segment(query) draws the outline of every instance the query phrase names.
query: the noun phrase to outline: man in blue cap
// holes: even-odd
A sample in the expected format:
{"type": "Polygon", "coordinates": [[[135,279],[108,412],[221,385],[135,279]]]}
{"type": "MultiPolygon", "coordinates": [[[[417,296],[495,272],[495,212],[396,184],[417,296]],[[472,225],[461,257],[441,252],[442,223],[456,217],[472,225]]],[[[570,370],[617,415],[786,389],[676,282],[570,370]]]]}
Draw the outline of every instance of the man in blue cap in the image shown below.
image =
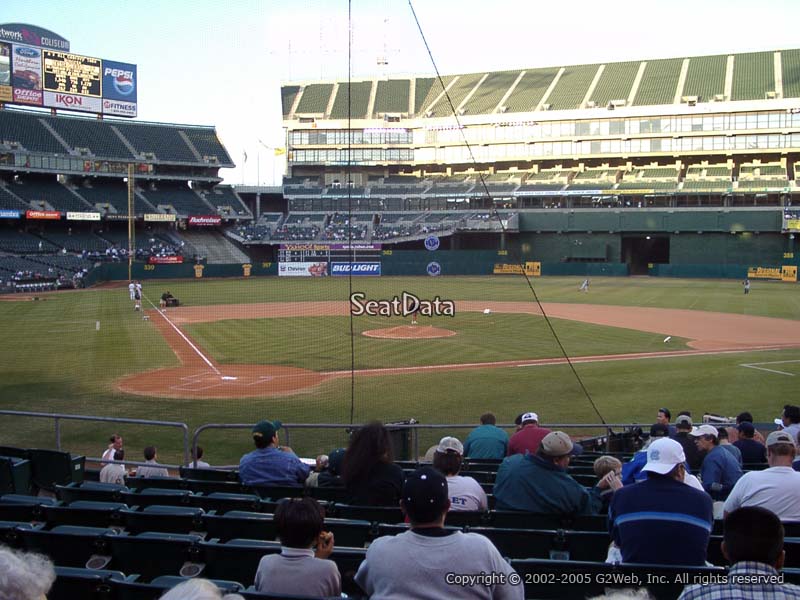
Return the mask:
{"type": "Polygon", "coordinates": [[[256,424],[251,433],[257,449],[241,457],[239,468],[239,478],[243,484],[256,486],[279,485],[303,485],[310,471],[310,467],[302,462],[293,452],[291,448],[279,446],[278,431],[281,427],[281,421],[273,421],[263,420],[256,424]]]}

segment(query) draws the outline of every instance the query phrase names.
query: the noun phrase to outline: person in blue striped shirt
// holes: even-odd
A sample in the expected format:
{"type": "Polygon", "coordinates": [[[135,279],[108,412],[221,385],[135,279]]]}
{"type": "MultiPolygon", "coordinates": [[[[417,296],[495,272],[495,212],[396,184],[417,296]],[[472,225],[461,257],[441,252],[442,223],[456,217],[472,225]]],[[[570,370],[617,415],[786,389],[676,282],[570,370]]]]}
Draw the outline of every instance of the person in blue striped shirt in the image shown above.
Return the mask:
{"type": "Polygon", "coordinates": [[[609,529],[613,540],[620,550],[623,562],[669,565],[704,566],[713,519],[712,498],[706,493],[684,484],[686,471],[684,450],[679,443],[669,438],[662,438],[653,442],[647,449],[647,462],[643,469],[648,479],[634,485],[626,486],[614,493],[609,509],[609,529]]]}

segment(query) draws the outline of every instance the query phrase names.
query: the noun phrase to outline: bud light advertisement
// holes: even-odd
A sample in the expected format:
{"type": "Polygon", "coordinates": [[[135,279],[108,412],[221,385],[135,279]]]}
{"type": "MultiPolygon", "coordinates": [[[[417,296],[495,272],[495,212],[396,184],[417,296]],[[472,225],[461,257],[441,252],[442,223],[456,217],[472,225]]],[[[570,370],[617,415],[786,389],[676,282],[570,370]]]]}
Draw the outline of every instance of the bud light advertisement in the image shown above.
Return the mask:
{"type": "Polygon", "coordinates": [[[109,99],[133,103],[137,102],[137,79],[136,65],[108,60],[102,60],[103,75],[102,80],[102,95],[104,99],[109,99]]]}

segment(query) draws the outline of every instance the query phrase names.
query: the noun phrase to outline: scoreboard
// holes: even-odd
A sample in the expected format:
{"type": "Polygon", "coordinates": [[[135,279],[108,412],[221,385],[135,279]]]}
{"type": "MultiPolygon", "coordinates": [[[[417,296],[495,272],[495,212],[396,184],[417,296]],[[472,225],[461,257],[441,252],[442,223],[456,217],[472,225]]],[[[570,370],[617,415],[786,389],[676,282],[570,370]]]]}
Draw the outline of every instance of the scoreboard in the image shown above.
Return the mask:
{"type": "Polygon", "coordinates": [[[279,248],[279,262],[315,262],[319,261],[334,262],[344,262],[379,261],[381,254],[381,244],[375,244],[323,244],[309,243],[307,244],[281,244],[279,248]]]}
{"type": "Polygon", "coordinates": [[[102,71],[100,59],[59,52],[43,51],[43,73],[44,77],[43,88],[47,91],[58,92],[96,97],[101,97],[101,89],[102,71]]]}
{"type": "Polygon", "coordinates": [[[346,276],[350,275],[367,276],[381,276],[381,264],[382,246],[378,244],[343,243],[335,244],[300,243],[298,244],[281,244],[278,251],[279,275],[284,276],[346,276]]]}

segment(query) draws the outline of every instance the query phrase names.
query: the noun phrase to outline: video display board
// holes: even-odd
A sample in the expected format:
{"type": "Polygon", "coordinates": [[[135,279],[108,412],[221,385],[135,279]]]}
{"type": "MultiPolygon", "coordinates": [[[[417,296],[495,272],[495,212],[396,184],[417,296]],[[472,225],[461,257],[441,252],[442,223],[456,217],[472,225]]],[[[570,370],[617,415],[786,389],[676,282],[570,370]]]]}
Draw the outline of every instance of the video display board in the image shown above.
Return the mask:
{"type": "Polygon", "coordinates": [[[55,49],[53,45],[69,50],[69,43],[51,44],[49,48],[36,45],[36,36],[10,35],[15,32],[8,28],[9,33],[5,36],[0,36],[0,40],[18,40],[28,42],[0,41],[0,103],[26,105],[127,117],[137,117],[137,67],[133,64],[85,56],[55,49]]]}

